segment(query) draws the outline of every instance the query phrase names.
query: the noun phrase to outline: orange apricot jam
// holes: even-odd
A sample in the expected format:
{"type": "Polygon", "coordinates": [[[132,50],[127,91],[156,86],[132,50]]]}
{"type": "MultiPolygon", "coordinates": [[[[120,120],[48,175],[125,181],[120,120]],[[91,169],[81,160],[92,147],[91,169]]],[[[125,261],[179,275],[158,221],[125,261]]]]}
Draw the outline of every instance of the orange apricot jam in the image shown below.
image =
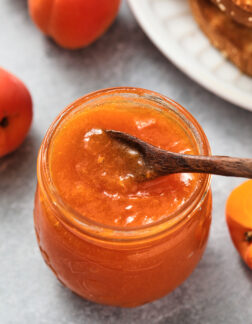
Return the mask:
{"type": "Polygon", "coordinates": [[[141,182],[137,181],[135,174],[143,167],[144,160],[137,151],[127,148],[108,136],[104,130],[111,129],[126,132],[163,149],[189,154],[210,154],[210,149],[205,135],[196,120],[183,108],[176,103],[158,94],[143,89],[125,88],[115,88],[96,92],[79,99],[60,114],[47,133],[41,146],[38,159],[38,186],[36,194],[34,215],[37,238],[41,252],[46,262],[61,282],[79,295],[90,300],[105,304],[132,307],[160,298],[175,288],[187,278],[199,261],[205,248],[211,221],[211,204],[210,176],[198,174],[175,174],[141,182]]]}
{"type": "Polygon", "coordinates": [[[200,175],[186,174],[176,174],[141,183],[135,180],[134,173],[130,173],[130,160],[138,159],[135,164],[141,168],[142,162],[136,151],[131,151],[128,155],[123,152],[122,145],[104,133],[103,129],[122,130],[161,148],[178,152],[193,153],[197,154],[197,146],[186,134],[184,129],[165,112],[154,109],[138,106],[127,109],[127,104],[122,106],[109,103],[90,109],[83,110],[66,120],[63,127],[58,130],[49,153],[49,163],[53,181],[62,199],[80,213],[102,224],[118,226],[138,226],[152,223],[168,216],[186,202],[192,195],[200,182],[200,175]]]}

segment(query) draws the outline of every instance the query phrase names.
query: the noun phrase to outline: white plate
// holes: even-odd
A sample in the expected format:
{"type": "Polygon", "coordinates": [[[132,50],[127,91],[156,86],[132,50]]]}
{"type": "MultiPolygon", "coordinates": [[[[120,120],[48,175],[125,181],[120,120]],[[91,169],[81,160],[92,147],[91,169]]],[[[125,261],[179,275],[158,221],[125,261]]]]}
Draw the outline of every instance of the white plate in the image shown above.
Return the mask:
{"type": "Polygon", "coordinates": [[[225,59],[220,52],[213,48],[206,37],[200,30],[193,18],[187,0],[128,0],[131,7],[138,21],[146,33],[153,42],[163,53],[168,58],[178,67],[194,80],[217,95],[239,106],[252,111],[252,79],[242,73],[232,64],[225,59]]]}

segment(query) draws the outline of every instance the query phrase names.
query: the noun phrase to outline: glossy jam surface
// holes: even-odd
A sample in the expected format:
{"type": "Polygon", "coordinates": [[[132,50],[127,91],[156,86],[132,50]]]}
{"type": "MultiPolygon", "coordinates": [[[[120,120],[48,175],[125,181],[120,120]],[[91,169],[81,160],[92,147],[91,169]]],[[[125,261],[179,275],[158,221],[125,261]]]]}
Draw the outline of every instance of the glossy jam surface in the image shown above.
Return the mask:
{"type": "Polygon", "coordinates": [[[127,155],[124,148],[101,130],[110,129],[126,132],[154,145],[167,150],[189,154],[198,154],[197,146],[176,119],[171,113],[139,106],[129,107],[122,105],[105,104],[105,105],[84,109],[67,118],[54,136],[49,155],[49,163],[52,179],[59,194],[67,204],[84,216],[102,224],[122,227],[139,226],[155,222],[168,216],[189,200],[197,188],[201,180],[201,176],[192,174],[175,174],[143,182],[137,182],[130,166],[141,167],[142,161],[141,156],[132,150],[127,150],[127,155]]]}

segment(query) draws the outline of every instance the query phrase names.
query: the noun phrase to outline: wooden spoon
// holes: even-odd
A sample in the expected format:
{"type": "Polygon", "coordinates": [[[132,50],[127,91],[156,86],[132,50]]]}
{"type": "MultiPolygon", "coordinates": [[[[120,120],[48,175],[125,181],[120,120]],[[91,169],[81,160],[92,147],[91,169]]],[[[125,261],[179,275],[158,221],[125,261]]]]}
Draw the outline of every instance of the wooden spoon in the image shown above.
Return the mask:
{"type": "Polygon", "coordinates": [[[134,175],[137,181],[143,181],[153,179],[160,176],[176,173],[206,173],[227,176],[252,178],[252,159],[242,158],[237,158],[225,156],[198,156],[175,153],[158,148],[126,133],[112,130],[106,130],[106,133],[111,137],[120,142],[124,145],[139,152],[143,159],[142,169],[136,168],[134,175]]]}

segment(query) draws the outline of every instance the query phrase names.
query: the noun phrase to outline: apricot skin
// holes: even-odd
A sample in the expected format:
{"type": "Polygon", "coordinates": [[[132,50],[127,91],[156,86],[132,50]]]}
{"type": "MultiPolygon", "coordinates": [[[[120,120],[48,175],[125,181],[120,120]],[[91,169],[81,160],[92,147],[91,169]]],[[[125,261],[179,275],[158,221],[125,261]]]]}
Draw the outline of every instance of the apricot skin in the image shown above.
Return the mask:
{"type": "Polygon", "coordinates": [[[252,231],[252,211],[251,207],[252,187],[252,179],[244,183],[235,189],[231,194],[228,199],[226,206],[226,219],[231,238],[238,252],[244,261],[251,270],[252,268],[252,239],[248,239],[248,233],[251,237],[252,231]]]}
{"type": "Polygon", "coordinates": [[[29,0],[28,2],[30,15],[34,22],[43,33],[53,38],[56,43],[61,46],[68,49],[75,49],[85,47],[93,42],[103,34],[113,22],[117,14],[121,0],[76,0],[72,1],[68,0],[29,0]]]}
{"type": "Polygon", "coordinates": [[[31,124],[32,118],[32,100],[29,92],[25,85],[17,78],[13,75],[2,68],[0,68],[0,158],[12,152],[19,147],[24,140],[29,130],[31,124]]]}

